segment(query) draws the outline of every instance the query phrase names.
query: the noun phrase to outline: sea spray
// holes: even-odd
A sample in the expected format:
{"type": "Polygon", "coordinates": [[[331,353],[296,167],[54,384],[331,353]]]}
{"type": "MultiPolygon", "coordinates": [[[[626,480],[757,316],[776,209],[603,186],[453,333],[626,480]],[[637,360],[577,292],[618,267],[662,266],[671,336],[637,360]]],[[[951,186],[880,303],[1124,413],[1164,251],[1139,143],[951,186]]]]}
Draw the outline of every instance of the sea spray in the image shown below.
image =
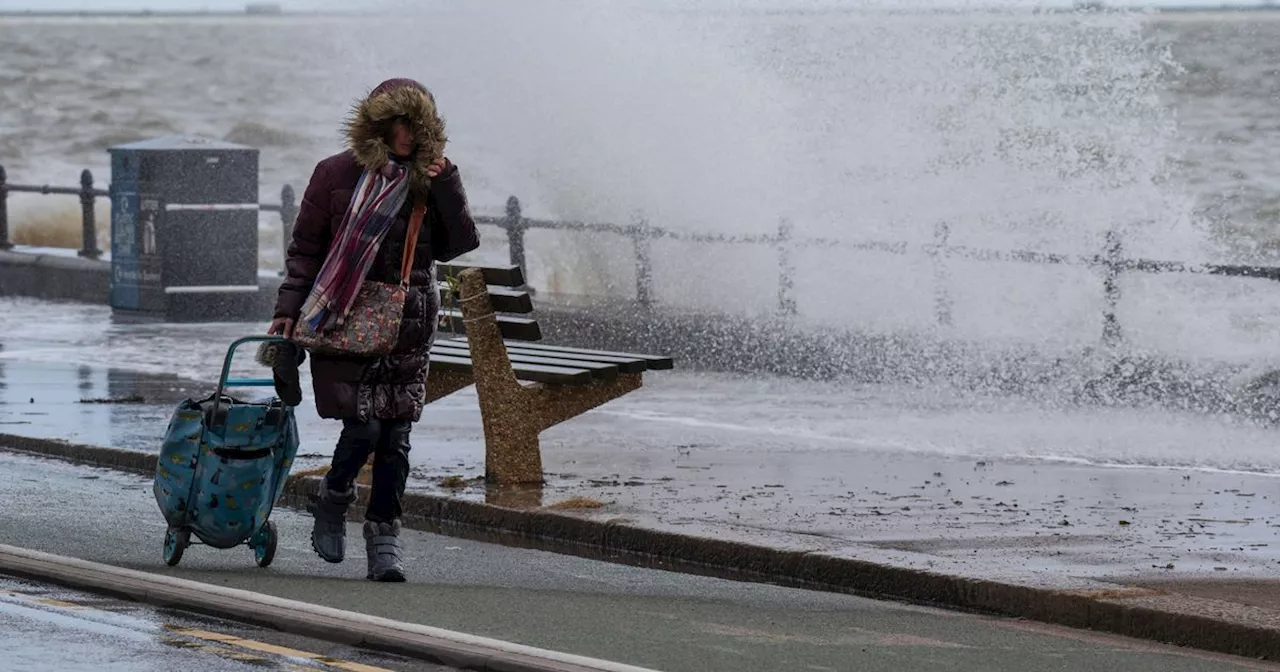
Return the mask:
{"type": "MultiPolygon", "coordinates": [[[[1124,13],[1040,14],[1022,12],[890,13],[828,3],[777,11],[760,3],[680,4],[562,0],[534,5],[499,1],[417,9],[444,37],[440,49],[410,53],[397,43],[360,48],[357,36],[346,43],[357,57],[384,69],[399,59],[430,73],[458,135],[459,154],[479,144],[504,167],[486,170],[488,181],[510,184],[530,216],[627,224],[642,221],[672,230],[739,236],[773,235],[787,221],[800,239],[931,243],[938,224],[947,224],[952,244],[1085,255],[1100,253],[1107,231],[1120,231],[1127,250],[1175,258],[1203,255],[1203,236],[1190,219],[1191,202],[1167,176],[1176,154],[1176,123],[1159,94],[1178,70],[1167,52],[1144,35],[1145,15],[1124,13]]],[[[946,279],[960,304],[958,333],[967,337],[1078,342],[1096,338],[1102,286],[1087,270],[958,263],[946,279]]],[[[796,251],[796,299],[802,321],[881,331],[930,327],[937,279],[923,255],[898,256],[825,245],[796,251]]],[[[769,315],[778,308],[778,256],[767,246],[656,241],[652,246],[654,293],[663,305],[769,315]]],[[[574,293],[632,296],[635,290],[635,255],[626,237],[530,233],[530,264],[536,284],[574,293]]]]}
{"type": "MultiPolygon", "coordinates": [[[[792,159],[792,116],[784,103],[749,63],[736,59],[707,34],[692,29],[673,16],[632,3],[589,3],[566,0],[545,3],[487,2],[406,10],[435,25],[441,48],[410,52],[395,43],[368,50],[354,37],[343,44],[370,68],[382,72],[399,60],[406,72],[424,72],[456,134],[451,150],[462,158],[478,150],[497,159],[485,169],[487,184],[500,183],[521,197],[527,216],[625,224],[641,221],[682,231],[765,232],[776,225],[778,208],[807,184],[818,167],[792,159]]],[[[628,295],[635,283],[630,243],[625,238],[533,233],[530,244],[534,282],[545,287],[550,278],[566,278],[565,292],[628,295]]],[[[714,278],[680,284],[714,292],[714,278]]],[[[377,77],[355,69],[362,81],[377,77]]]]}
{"type": "MultiPolygon", "coordinates": [[[[952,244],[1098,255],[1106,230],[1120,229],[1126,254],[1196,260],[1202,247],[1181,187],[1164,168],[1184,150],[1171,109],[1196,105],[1195,87],[1174,85],[1200,71],[1180,73],[1164,48],[1186,30],[1163,18],[1164,38],[1152,40],[1152,17],[1136,14],[898,13],[854,11],[842,4],[554,2],[532,6],[485,2],[420,4],[391,20],[380,18],[211,19],[191,22],[26,22],[17,41],[25,47],[3,56],[28,86],[11,93],[30,102],[0,109],[21,135],[22,154],[0,156],[14,180],[71,184],[86,165],[106,184],[104,151],[67,152],[142,120],[161,119],[172,128],[224,137],[244,122],[306,136],[306,142],[263,149],[262,199],[271,203],[287,181],[300,195],[316,161],[341,148],[340,121],[350,103],[387,75],[410,75],[426,81],[440,99],[476,212],[500,214],[508,195],[518,195],[528,216],[630,222],[734,236],[770,234],[786,220],[798,236],[845,241],[932,242],[936,225],[946,222],[952,244]],[[98,109],[75,124],[42,125],[39,110],[58,107],[69,89],[98,109]],[[86,69],[47,66],[63,51],[86,69]],[[422,39],[393,39],[409,26],[422,39]]],[[[939,275],[931,258],[827,245],[796,250],[793,298],[799,310],[791,324],[1078,348],[1098,341],[1103,308],[1101,276],[1088,268],[950,260],[939,275]],[[954,322],[940,325],[935,314],[939,287],[947,290],[954,322]]],[[[1231,294],[1240,282],[1218,278],[1176,286],[1133,274],[1122,277],[1120,318],[1127,340],[1156,339],[1180,352],[1235,354],[1243,330],[1270,320],[1240,321],[1264,298],[1231,294]],[[1172,323],[1197,322],[1195,334],[1172,323]]],[[[657,305],[772,316],[779,309],[779,257],[770,246],[654,241],[653,276],[657,305]]],[[[538,289],[628,297],[634,292],[634,257],[626,238],[530,232],[529,268],[538,289]]],[[[277,219],[266,214],[263,259],[278,258],[277,219]]],[[[503,258],[504,235],[485,227],[487,262],[503,258]]],[[[1253,44],[1220,37],[1221,49],[1237,60],[1253,44]]],[[[1266,165],[1253,162],[1248,171],[1266,176],[1266,165]]]]}
{"type": "MultiPolygon", "coordinates": [[[[1168,175],[1177,154],[1175,122],[1159,93],[1177,71],[1167,52],[1143,36],[1143,15],[1001,14],[888,15],[827,11],[820,21],[798,14],[760,16],[740,30],[740,41],[795,105],[796,126],[810,131],[806,155],[826,168],[818,196],[794,207],[809,208],[808,216],[793,216],[798,234],[846,240],[932,242],[938,223],[947,224],[950,243],[988,249],[1025,249],[1079,255],[1100,254],[1107,230],[1120,230],[1129,252],[1177,258],[1202,256],[1204,235],[1192,224],[1190,201],[1168,175]]],[[[950,269],[947,289],[966,305],[956,306],[957,329],[974,337],[1065,338],[1075,341],[1096,337],[1102,282],[1079,270],[1049,269],[1028,264],[956,263],[950,269]]],[[[820,247],[800,256],[800,311],[825,323],[924,328],[934,320],[935,279],[928,259],[820,247]],[[851,276],[854,289],[841,295],[826,278],[851,276]],[[862,296],[857,287],[873,287],[875,297],[862,296]]]]}

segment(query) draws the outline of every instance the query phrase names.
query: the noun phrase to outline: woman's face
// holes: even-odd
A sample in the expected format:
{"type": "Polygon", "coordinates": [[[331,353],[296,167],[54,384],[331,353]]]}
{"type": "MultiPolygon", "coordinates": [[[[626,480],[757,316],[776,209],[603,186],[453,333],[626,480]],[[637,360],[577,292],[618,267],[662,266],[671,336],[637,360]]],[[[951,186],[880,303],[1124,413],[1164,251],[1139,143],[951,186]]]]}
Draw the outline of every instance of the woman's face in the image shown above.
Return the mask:
{"type": "Polygon", "coordinates": [[[408,120],[403,117],[397,117],[392,123],[387,141],[393,153],[400,156],[408,156],[414,151],[414,137],[408,120]]]}

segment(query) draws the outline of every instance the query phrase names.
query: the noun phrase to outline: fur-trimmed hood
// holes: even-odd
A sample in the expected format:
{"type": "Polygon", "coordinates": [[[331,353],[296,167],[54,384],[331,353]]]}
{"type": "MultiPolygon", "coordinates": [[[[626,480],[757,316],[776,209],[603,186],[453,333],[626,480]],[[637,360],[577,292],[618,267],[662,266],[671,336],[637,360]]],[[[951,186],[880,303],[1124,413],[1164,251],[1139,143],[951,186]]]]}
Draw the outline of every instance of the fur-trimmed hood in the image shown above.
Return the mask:
{"type": "Polygon", "coordinates": [[[379,85],[366,98],[355,105],[346,123],[348,147],[362,167],[369,169],[381,169],[391,158],[391,150],[385,139],[391,120],[398,116],[408,117],[413,123],[416,147],[411,164],[411,188],[418,193],[426,193],[431,181],[426,172],[433,161],[443,156],[447,138],[444,120],[439,116],[433,96],[425,86],[411,79],[391,79],[379,85]]]}

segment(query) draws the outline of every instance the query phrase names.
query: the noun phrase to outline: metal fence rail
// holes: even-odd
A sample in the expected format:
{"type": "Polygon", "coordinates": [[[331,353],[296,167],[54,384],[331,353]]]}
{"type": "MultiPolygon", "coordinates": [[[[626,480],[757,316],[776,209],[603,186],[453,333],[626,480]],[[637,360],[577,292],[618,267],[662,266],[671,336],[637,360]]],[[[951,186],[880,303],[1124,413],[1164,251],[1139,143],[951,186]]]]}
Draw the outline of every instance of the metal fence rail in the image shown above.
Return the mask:
{"type": "MultiPolygon", "coordinates": [[[[93,259],[101,258],[103,252],[97,248],[97,226],[95,208],[96,198],[110,196],[109,190],[95,189],[93,176],[90,170],[82,170],[79,187],[59,187],[47,185],[8,184],[6,169],[0,164],[0,250],[10,250],[14,247],[10,231],[8,209],[8,194],[13,193],[24,193],[52,195],[78,195],[82,208],[82,248],[76,253],[82,257],[93,259]]],[[[282,219],[287,251],[287,242],[292,236],[292,225],[298,213],[293,188],[287,185],[282,188],[280,204],[259,204],[259,210],[280,213],[282,219]]]]}
{"type": "Polygon", "coordinates": [[[691,243],[737,245],[765,245],[774,248],[778,256],[778,311],[784,315],[794,315],[798,309],[794,294],[794,252],[806,248],[839,248],[899,255],[923,254],[933,260],[935,284],[935,321],[943,326],[952,324],[952,303],[949,293],[948,260],[1081,266],[1100,270],[1104,296],[1102,341],[1110,346],[1118,343],[1122,336],[1116,312],[1120,298],[1119,276],[1124,272],[1201,274],[1256,278],[1280,281],[1280,267],[1255,265],[1199,263],[1124,257],[1121,235],[1115,230],[1107,232],[1102,250],[1093,255],[1054,254],[1030,250],[997,250],[950,244],[950,228],[945,222],[935,225],[932,243],[910,243],[902,241],[849,240],[818,237],[796,238],[793,225],[786,219],[779,220],[777,233],[736,236],[678,231],[651,225],[642,220],[630,225],[529,219],[522,217],[519,200],[512,196],[507,202],[507,214],[503,217],[477,217],[477,222],[506,230],[508,237],[511,263],[526,268],[524,235],[527,231],[536,229],[557,230],[622,236],[631,240],[635,255],[637,303],[649,307],[654,300],[650,242],[654,240],[671,240],[691,243]]]}
{"type": "Polygon", "coordinates": [[[82,248],[78,251],[79,256],[94,259],[100,258],[102,252],[97,248],[96,225],[94,208],[96,197],[108,196],[108,191],[94,188],[94,179],[90,170],[82,170],[79,187],[55,187],[47,185],[11,185],[7,183],[7,175],[4,167],[0,165],[0,250],[7,250],[13,247],[9,233],[7,198],[9,193],[25,193],[71,195],[78,196],[82,207],[82,248]]]}
{"type": "MultiPolygon", "coordinates": [[[[952,324],[952,303],[949,293],[949,260],[1078,266],[1100,270],[1104,296],[1102,341],[1109,346],[1118,343],[1122,335],[1116,312],[1120,298],[1119,277],[1125,272],[1197,274],[1280,280],[1280,267],[1256,265],[1199,263],[1124,257],[1120,234],[1113,230],[1106,234],[1103,248],[1095,255],[1054,254],[1029,250],[1000,250],[950,244],[950,227],[944,223],[935,224],[932,243],[918,243],[795,236],[793,225],[787,219],[780,220],[774,233],[737,236],[680,231],[652,225],[642,218],[630,224],[535,219],[523,216],[520,202],[514,195],[508,199],[504,216],[477,215],[477,224],[499,228],[506,233],[510,263],[527,270],[526,233],[537,229],[600,235],[611,235],[629,239],[634,253],[637,304],[648,309],[655,302],[651,253],[652,241],[662,240],[701,244],[769,246],[776,251],[778,272],[777,310],[784,316],[796,315],[797,305],[794,295],[794,252],[808,248],[837,248],[897,255],[921,255],[931,258],[935,272],[935,321],[942,326],[952,324]]],[[[7,184],[5,169],[0,165],[0,249],[12,249],[8,226],[7,193],[27,193],[77,195],[81,201],[83,216],[83,246],[78,255],[98,259],[102,253],[96,246],[95,198],[108,196],[110,192],[94,188],[93,176],[87,169],[81,173],[80,188],[7,184]]],[[[282,226],[282,258],[286,255],[298,209],[294,188],[288,185],[282,187],[280,204],[260,203],[260,210],[280,213],[282,226]]]]}

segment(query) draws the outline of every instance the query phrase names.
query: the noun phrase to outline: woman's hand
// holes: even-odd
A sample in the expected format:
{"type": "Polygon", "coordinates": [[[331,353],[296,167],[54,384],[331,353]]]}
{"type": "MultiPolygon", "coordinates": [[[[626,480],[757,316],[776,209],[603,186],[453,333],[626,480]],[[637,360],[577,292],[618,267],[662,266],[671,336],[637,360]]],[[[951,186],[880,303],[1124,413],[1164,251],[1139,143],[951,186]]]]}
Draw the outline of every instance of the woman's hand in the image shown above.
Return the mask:
{"type": "Polygon", "coordinates": [[[295,321],[290,318],[282,317],[274,319],[268,331],[268,335],[280,335],[287,339],[291,339],[294,331],[295,321]]]}
{"type": "Polygon", "coordinates": [[[437,177],[445,172],[448,168],[450,164],[447,158],[442,157],[435,160],[427,169],[427,176],[431,178],[437,177]]]}

